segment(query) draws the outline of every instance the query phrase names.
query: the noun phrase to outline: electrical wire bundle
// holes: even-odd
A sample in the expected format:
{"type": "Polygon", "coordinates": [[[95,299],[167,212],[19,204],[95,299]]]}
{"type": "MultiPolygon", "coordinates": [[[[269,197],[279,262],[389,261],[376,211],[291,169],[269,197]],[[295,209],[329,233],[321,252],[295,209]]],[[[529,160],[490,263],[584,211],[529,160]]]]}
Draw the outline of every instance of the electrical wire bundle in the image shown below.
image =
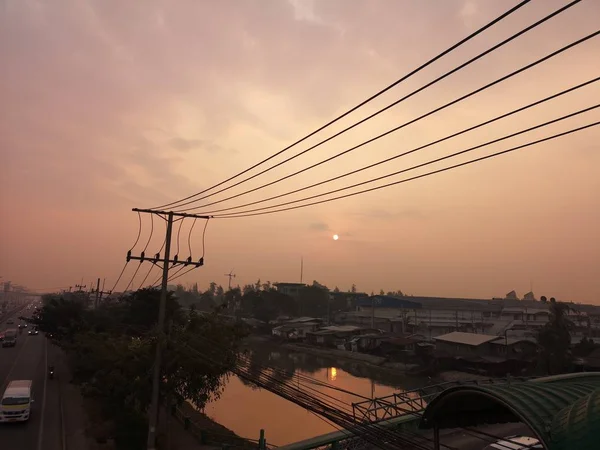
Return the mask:
{"type": "Polygon", "coordinates": [[[352,113],[507,17],[530,2],[524,1],[411,72],[343,114],[276,153],[231,177],[197,193],[155,208],[171,208],[177,212],[198,211],[215,218],[239,218],[284,212],[342,199],[386,188],[479,162],[549,141],[597,126],[600,121],[592,121],[584,125],[487,155],[408,178],[332,197],[332,195],[373,183],[452,158],[525,134],[596,109],[598,104],[557,117],[553,120],[482,143],[430,161],[351,185],[295,200],[249,209],[245,208],[291,195],[345,178],[431,147],[512,116],[586,87],[598,81],[600,77],[593,77],[585,82],[574,85],[569,88],[470,127],[388,158],[325,180],[272,196],[227,207],[213,208],[218,204],[238,198],[274,185],[328,163],[459,103],[548,61],[598,36],[599,30],[582,37],[528,64],[447,103],[378,135],[313,164],[264,184],[220,199],[211,199],[216,195],[241,185],[289,162],[319,147],[432,86],[563,13],[582,1],[575,0],[568,3],[472,58],[372,114],[307,148],[277,163],[239,180],[235,180],[293,148],[352,113]],[[319,200],[314,200],[322,197],[331,197],[319,200]]]}
{"type": "MultiPolygon", "coordinates": [[[[348,432],[348,440],[361,440],[382,449],[431,449],[434,441],[426,435],[406,430],[399,430],[382,424],[383,421],[373,422],[362,422],[354,417],[352,405],[316,388],[317,387],[353,396],[363,400],[371,399],[307,375],[296,372],[291,379],[285,370],[266,365],[254,360],[246,353],[241,353],[236,365],[231,371],[240,378],[304,408],[339,430],[348,432]]],[[[223,364],[222,356],[225,351],[218,343],[205,336],[198,338],[202,346],[202,351],[188,345],[191,350],[201,359],[210,364],[218,366],[223,364]]],[[[511,440],[475,429],[463,428],[461,432],[489,443],[500,440],[509,441],[511,440]]],[[[419,411],[405,410],[406,414],[420,415],[419,411]]],[[[453,447],[442,444],[442,448],[452,449],[453,447]]]]}
{"type": "MultiPolygon", "coordinates": [[[[155,211],[169,208],[178,214],[189,211],[220,219],[238,218],[285,212],[348,198],[391,187],[459,168],[561,138],[600,125],[600,121],[594,119],[583,125],[517,145],[483,156],[374,186],[370,185],[477,151],[513,138],[537,131],[566,120],[589,113],[598,108],[598,104],[564,114],[553,119],[431,160],[359,182],[296,199],[272,204],[267,203],[353,176],[373,168],[387,165],[403,157],[420,152],[529,110],[590,86],[600,80],[597,76],[523,106],[411,149],[405,149],[395,155],[343,173],[339,175],[284,192],[231,206],[215,206],[267,188],[331,162],[462,102],[571,50],[595,38],[600,34],[600,30],[595,31],[468,93],[403,123],[391,129],[299,170],[253,188],[218,199],[213,197],[261,176],[318,148],[431,87],[553,19],[582,2],[582,0],[573,0],[427,83],[362,119],[294,154],[251,175],[251,171],[288,152],[361,108],[436,62],[529,4],[532,0],[523,0],[515,6],[434,57],[344,113],[277,152],[246,169],[214,185],[179,200],[152,208],[155,211]]],[[[194,268],[186,269],[183,264],[169,278],[170,282],[180,278],[194,268]]],[[[158,261],[148,258],[153,263],[138,287],[143,287],[158,261]]],[[[127,267],[126,263],[110,293],[114,292],[127,267]]],[[[139,265],[125,289],[129,289],[140,269],[139,265]]],[[[147,250],[154,228],[151,221],[150,237],[142,253],[147,250]]],[[[160,283],[160,277],[148,286],[155,287],[160,283]]],[[[206,222],[203,235],[203,254],[205,245],[206,222]]],[[[141,217],[140,230],[133,249],[139,240],[141,231],[141,217]]],[[[177,240],[179,250],[180,224],[177,240]]],[[[188,246],[191,254],[188,235],[188,246]]]]}
{"type": "MultiPolygon", "coordinates": [[[[240,378],[277,395],[305,409],[322,418],[331,425],[340,430],[346,430],[350,437],[355,436],[379,448],[386,449],[432,449],[432,440],[423,435],[406,431],[400,431],[385,427],[377,423],[363,423],[355,421],[352,405],[318,390],[313,386],[318,386],[352,395],[364,399],[368,398],[351,392],[302,374],[295,375],[293,380],[286,377],[281,369],[258,364],[245,354],[240,354],[237,365],[230,370],[240,378]]],[[[222,350],[217,343],[203,336],[203,351],[187,345],[199,358],[211,364],[218,366],[222,364],[222,350]]]]}
{"type": "MultiPolygon", "coordinates": [[[[396,430],[391,427],[384,426],[379,422],[363,422],[357,421],[353,414],[352,405],[317,389],[312,386],[317,386],[357,397],[367,401],[371,399],[303,374],[298,373],[293,375],[293,380],[286,377],[285,371],[258,363],[252,360],[246,355],[241,355],[237,366],[231,371],[238,376],[247,381],[286,399],[306,409],[339,430],[348,432],[348,440],[354,441],[364,441],[379,448],[394,448],[431,449],[434,441],[425,435],[405,430],[396,430]]],[[[213,364],[219,364],[220,353],[218,344],[211,340],[204,337],[200,339],[206,344],[205,348],[213,348],[214,352],[201,352],[196,349],[192,349],[199,357],[213,364]]],[[[460,432],[488,443],[500,441],[511,442],[510,438],[506,438],[471,428],[462,428],[460,432]]],[[[406,414],[420,415],[419,411],[405,411],[406,414]]],[[[453,447],[441,444],[442,448],[452,449],[453,447]]]]}
{"type": "MultiPolygon", "coordinates": [[[[168,282],[176,280],[180,278],[196,268],[197,266],[192,264],[190,268],[188,263],[193,260],[193,256],[191,240],[193,231],[198,218],[194,218],[188,232],[187,243],[187,248],[190,254],[187,258],[179,260],[179,254],[182,249],[181,242],[181,235],[183,224],[186,218],[182,217],[177,219],[179,223],[176,239],[176,246],[175,259],[181,261],[170,265],[169,270],[178,266],[177,270],[168,276],[168,282]]],[[[160,255],[166,245],[166,236],[156,254],[151,257],[146,257],[140,261],[123,292],[127,292],[130,287],[133,283],[141,267],[143,261],[147,261],[152,264],[139,285],[138,290],[144,287],[155,288],[159,286],[162,278],[162,274],[154,282],[148,285],[145,284],[151,273],[157,267],[162,270],[160,255]]],[[[139,224],[138,233],[134,243],[127,253],[128,257],[108,296],[110,298],[121,280],[130,261],[129,257],[137,245],[140,239],[142,231],[142,221],[140,212],[138,210],[138,218],[139,224]]],[[[140,254],[145,256],[154,234],[154,214],[150,214],[150,232],[147,240],[140,254]]],[[[206,253],[206,233],[209,220],[205,220],[202,235],[202,255],[199,260],[203,261],[206,253]]],[[[166,220],[161,214],[157,214],[161,219],[166,220]]]]}

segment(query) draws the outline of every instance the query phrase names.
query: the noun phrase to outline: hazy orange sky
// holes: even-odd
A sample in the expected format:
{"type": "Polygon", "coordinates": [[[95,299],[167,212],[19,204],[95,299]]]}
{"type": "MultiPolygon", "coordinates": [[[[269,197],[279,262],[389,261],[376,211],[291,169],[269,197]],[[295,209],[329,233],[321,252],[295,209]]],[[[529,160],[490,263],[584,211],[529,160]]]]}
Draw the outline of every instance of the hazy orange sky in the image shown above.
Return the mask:
{"type": "MultiPolygon", "coordinates": [[[[0,277],[34,288],[51,288],[106,278],[106,289],[113,286],[137,233],[138,219],[131,207],[152,207],[187,196],[224,179],[288,145],[411,70],[515,5],[517,1],[275,0],[152,0],[124,2],[120,0],[19,0],[0,3],[0,148],[2,153],[0,277]]],[[[361,291],[402,290],[410,294],[491,298],[514,290],[523,295],[533,283],[534,293],[580,302],[600,303],[600,131],[597,127],[477,164],[360,196],[295,211],[248,218],[210,220],[206,236],[205,266],[180,280],[207,286],[211,279],[227,286],[226,274],[233,268],[237,285],[262,280],[299,281],[301,255],[304,259],[304,279],[346,290],[354,282],[361,291]]],[[[289,191],[411,149],[600,75],[600,36],[516,77],[335,161],[281,183],[212,208],[232,206],[289,191]]],[[[564,13],[364,125],[294,161],[228,192],[237,193],[316,162],[469,92],[600,28],[600,1],[585,0],[564,13]]],[[[551,102],[380,167],[280,200],[285,201],[333,189],[417,164],[591,106],[600,100],[599,82],[551,102]]],[[[285,154],[293,154],[408,93],[567,3],[563,0],[535,0],[508,18],[335,126],[285,154]]],[[[599,109],[458,158],[462,161],[600,120],[599,109]]],[[[202,254],[201,225],[197,223],[191,240],[194,260],[202,254]]],[[[165,234],[155,221],[157,231],[146,252],[156,252],[165,234]]],[[[147,216],[135,255],[142,250],[151,225],[147,216]]],[[[180,257],[187,257],[187,220],[182,231],[180,257]]],[[[125,287],[138,263],[131,263],[117,289],[125,287]]],[[[149,266],[144,266],[131,286],[137,288],[149,266]]]]}

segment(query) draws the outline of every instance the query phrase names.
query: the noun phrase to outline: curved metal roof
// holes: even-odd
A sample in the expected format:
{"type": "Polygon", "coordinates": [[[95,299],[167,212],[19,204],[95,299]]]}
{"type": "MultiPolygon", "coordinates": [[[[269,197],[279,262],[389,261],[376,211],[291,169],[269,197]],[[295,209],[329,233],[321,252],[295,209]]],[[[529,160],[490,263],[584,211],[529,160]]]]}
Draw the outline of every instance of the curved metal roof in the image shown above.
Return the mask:
{"type": "Polygon", "coordinates": [[[582,398],[560,411],[555,417],[553,421],[552,427],[550,448],[553,450],[567,450],[571,449],[584,450],[594,450],[599,448],[597,433],[600,428],[600,389],[582,398]]]}
{"type": "MultiPolygon", "coordinates": [[[[448,389],[441,393],[429,404],[424,412],[420,428],[431,428],[437,423],[440,428],[452,428],[511,422],[523,422],[527,424],[548,449],[554,450],[552,443],[552,432],[554,420],[560,414],[567,414],[566,410],[576,404],[578,400],[586,398],[600,389],[600,374],[576,374],[577,376],[565,376],[521,382],[509,382],[501,384],[480,386],[459,386],[448,389]]],[[[563,428],[567,434],[569,429],[563,428]]]]}

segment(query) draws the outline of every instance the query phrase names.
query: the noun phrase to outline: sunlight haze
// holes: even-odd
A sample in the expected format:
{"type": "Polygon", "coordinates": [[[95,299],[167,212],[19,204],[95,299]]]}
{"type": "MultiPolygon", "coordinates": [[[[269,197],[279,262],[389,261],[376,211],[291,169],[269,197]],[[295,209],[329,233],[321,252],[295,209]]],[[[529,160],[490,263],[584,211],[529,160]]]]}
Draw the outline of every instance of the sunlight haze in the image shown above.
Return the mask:
{"type": "MultiPolygon", "coordinates": [[[[0,274],[5,280],[42,290],[106,279],[106,289],[112,287],[138,234],[138,215],[130,209],[155,207],[201,192],[284,148],[371,96],[507,10],[515,1],[463,1],[424,2],[393,0],[346,1],[257,0],[83,1],[0,1],[0,148],[4,171],[0,183],[1,223],[0,274]]],[[[397,291],[425,296],[489,298],[530,291],[568,301],[600,304],[600,128],[595,127],[485,161],[369,193],[299,209],[250,217],[210,219],[203,239],[204,221],[197,221],[189,239],[194,261],[204,255],[205,265],[177,281],[206,287],[212,280],[227,288],[227,274],[235,266],[234,286],[261,281],[300,282],[302,261],[303,281],[348,291],[354,283],[361,292],[397,291]]],[[[409,150],[589,80],[600,75],[600,35],[525,72],[331,162],[262,189],[222,203],[215,201],[268,183],[338,153],[472,91],[599,29],[600,1],[585,1],[355,129],[246,183],[188,206],[210,205],[189,211],[212,215],[214,211],[271,197],[324,180],[409,150]]],[[[600,83],[595,83],[523,112],[372,169],[269,202],[245,207],[241,211],[296,200],[387,174],[509,134],[600,103],[600,83]]],[[[413,91],[565,4],[558,0],[535,1],[344,119],[260,167],[280,162],[413,91]]],[[[358,190],[406,178],[599,121],[600,109],[594,110],[452,159],[351,190],[358,190]]],[[[164,222],[143,213],[141,235],[133,254],[140,254],[154,229],[146,254],[155,255],[165,237],[164,222]]],[[[187,259],[190,219],[174,227],[173,253],[187,259]]],[[[116,290],[124,289],[139,263],[131,262],[116,290]]],[[[130,286],[137,288],[149,266],[144,266],[130,286]]]]}

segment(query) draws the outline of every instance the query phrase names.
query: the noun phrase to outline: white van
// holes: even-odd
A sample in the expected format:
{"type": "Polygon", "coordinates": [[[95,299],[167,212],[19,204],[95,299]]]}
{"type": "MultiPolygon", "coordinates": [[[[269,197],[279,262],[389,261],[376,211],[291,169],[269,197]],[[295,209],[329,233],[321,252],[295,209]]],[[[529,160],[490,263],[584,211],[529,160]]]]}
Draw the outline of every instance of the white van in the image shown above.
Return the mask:
{"type": "Polygon", "coordinates": [[[27,421],[30,417],[31,405],[34,401],[32,391],[32,380],[14,380],[10,382],[3,395],[0,404],[0,422],[12,422],[27,421]]]}

